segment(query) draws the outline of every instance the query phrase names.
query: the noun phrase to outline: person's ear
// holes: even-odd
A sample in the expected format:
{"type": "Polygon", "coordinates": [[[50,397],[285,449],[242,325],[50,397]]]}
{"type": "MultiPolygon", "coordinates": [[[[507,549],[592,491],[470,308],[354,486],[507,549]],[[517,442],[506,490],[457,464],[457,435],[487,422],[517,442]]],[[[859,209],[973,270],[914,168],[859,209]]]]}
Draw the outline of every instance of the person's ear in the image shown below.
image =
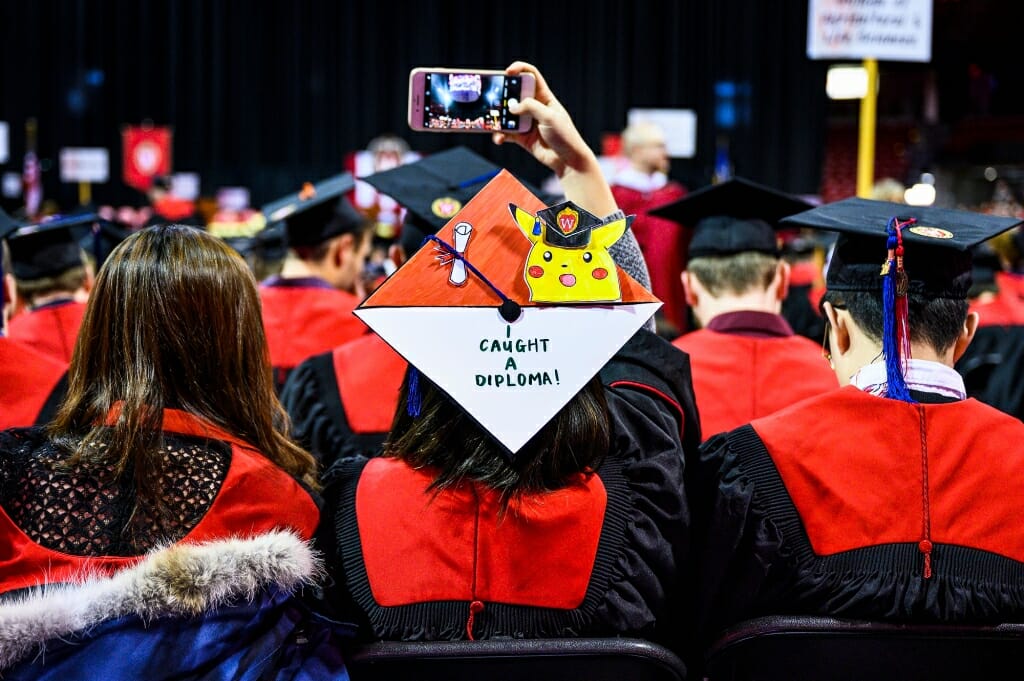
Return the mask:
{"type": "Polygon", "coordinates": [[[353,253],[355,246],[355,238],[350,232],[337,237],[332,244],[330,252],[331,254],[331,261],[333,266],[339,268],[343,267],[353,253]]]}
{"type": "Polygon", "coordinates": [[[680,275],[684,292],[685,301],[688,306],[694,307],[698,304],[699,292],[698,293],[699,284],[693,276],[688,270],[683,270],[680,275]]]}
{"type": "Polygon", "coordinates": [[[955,342],[953,353],[953,359],[954,363],[960,359],[972,341],[978,328],[980,320],[980,316],[976,310],[968,313],[964,324],[959,336],[955,342]]]}
{"type": "Polygon", "coordinates": [[[836,354],[844,354],[849,351],[851,343],[851,331],[849,327],[850,319],[849,314],[841,314],[835,309],[831,303],[826,301],[822,305],[824,314],[828,322],[832,329],[832,337],[830,340],[831,353],[836,354]]]}
{"type": "Polygon", "coordinates": [[[777,265],[774,277],[771,285],[774,289],[776,300],[780,302],[784,301],[788,297],[791,275],[791,267],[789,263],[780,259],[777,265]]]}
{"type": "Polygon", "coordinates": [[[3,301],[2,310],[0,310],[0,328],[3,328],[3,322],[15,313],[18,305],[16,280],[14,276],[5,272],[3,276],[0,280],[0,287],[3,293],[3,301]]]}

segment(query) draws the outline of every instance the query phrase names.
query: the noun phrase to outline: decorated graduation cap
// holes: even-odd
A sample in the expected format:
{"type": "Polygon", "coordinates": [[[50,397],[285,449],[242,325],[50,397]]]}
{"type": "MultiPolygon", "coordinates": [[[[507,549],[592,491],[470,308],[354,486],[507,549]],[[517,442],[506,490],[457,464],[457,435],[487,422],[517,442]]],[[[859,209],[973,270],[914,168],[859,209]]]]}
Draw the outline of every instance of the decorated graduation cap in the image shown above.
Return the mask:
{"type": "Polygon", "coordinates": [[[26,280],[57,276],[69,269],[84,266],[82,247],[79,242],[82,234],[91,232],[94,224],[101,221],[98,215],[90,213],[75,215],[50,217],[38,223],[20,226],[7,238],[11,253],[13,270],[16,278],[26,280]]]}
{"type": "Polygon", "coordinates": [[[780,219],[791,214],[807,210],[813,205],[793,196],[739,177],[735,177],[726,181],[699,189],[673,202],[649,211],[650,214],[670,219],[694,229],[688,249],[688,258],[731,255],[742,252],[759,252],[775,255],[779,254],[776,231],[780,219]]]}
{"type": "MultiPolygon", "coordinates": [[[[436,233],[492,179],[497,175],[501,168],[463,145],[426,156],[416,161],[361,178],[380,192],[392,198],[406,209],[407,217],[402,229],[401,242],[406,254],[414,253],[427,235],[436,233]]],[[[528,184],[523,183],[534,196],[540,196],[540,192],[528,184]]]]}
{"type": "Polygon", "coordinates": [[[887,397],[912,402],[903,379],[910,346],[907,295],[913,293],[931,299],[966,300],[972,279],[972,249],[981,243],[1021,223],[1021,219],[933,207],[924,207],[858,198],[852,198],[818,207],[783,219],[784,223],[840,233],[826,272],[826,290],[881,293],[883,303],[883,348],[887,369],[887,397]]]}
{"type": "MultiPolygon", "coordinates": [[[[507,171],[502,171],[354,312],[414,367],[446,393],[512,454],[516,452],[563,407],[662,304],[613,262],[607,253],[608,239],[596,237],[626,230],[625,217],[607,225],[590,225],[591,244],[570,249],[577,258],[569,263],[542,254],[558,249],[532,233],[534,224],[552,211],[507,171]],[[555,304],[540,301],[535,294],[540,279],[552,290],[558,287],[574,291],[555,304]],[[614,282],[618,292],[614,297],[589,293],[584,281],[614,282]]],[[[410,376],[408,409],[411,415],[418,415],[415,374],[410,376]]],[[[568,208],[583,216],[584,210],[567,202],[553,208],[556,216],[568,208]]]]}
{"type": "Polygon", "coordinates": [[[308,182],[298,191],[264,205],[261,210],[268,223],[283,222],[288,235],[289,246],[316,246],[340,235],[356,231],[367,219],[343,196],[354,188],[354,179],[351,173],[343,173],[314,184],[308,182]]]}

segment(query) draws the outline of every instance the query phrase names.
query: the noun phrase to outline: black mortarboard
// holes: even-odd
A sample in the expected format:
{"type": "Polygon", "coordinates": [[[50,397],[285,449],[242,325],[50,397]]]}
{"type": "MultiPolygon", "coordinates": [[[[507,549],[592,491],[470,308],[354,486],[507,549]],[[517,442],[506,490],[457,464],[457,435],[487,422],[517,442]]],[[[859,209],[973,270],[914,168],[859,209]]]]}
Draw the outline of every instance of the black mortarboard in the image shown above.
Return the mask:
{"type": "Polygon", "coordinates": [[[400,204],[417,219],[417,224],[422,228],[429,228],[433,234],[442,227],[491,179],[500,171],[499,167],[467,148],[462,146],[432,154],[413,162],[360,178],[400,204]]]}
{"type": "Polygon", "coordinates": [[[966,299],[971,285],[972,249],[979,244],[1021,223],[1022,219],[988,215],[944,208],[924,207],[858,198],[852,198],[822,206],[785,218],[784,223],[840,232],[826,274],[826,289],[830,291],[859,291],[881,294],[883,304],[883,332],[882,345],[887,371],[886,397],[912,402],[904,380],[905,363],[910,347],[907,293],[918,294],[928,299],[966,299]]]}
{"type": "Polygon", "coordinates": [[[983,291],[996,289],[996,273],[1003,271],[1003,265],[998,253],[988,240],[972,248],[972,266],[971,271],[972,285],[967,297],[974,297],[983,291]]]}
{"type": "MultiPolygon", "coordinates": [[[[416,251],[426,236],[437,232],[502,169],[463,145],[432,154],[419,160],[361,178],[380,192],[392,198],[406,209],[407,213],[400,240],[407,257],[416,251]]],[[[523,185],[536,196],[547,202],[541,191],[520,180],[523,185]]]]}
{"type": "Polygon", "coordinates": [[[910,291],[934,298],[964,299],[971,285],[972,249],[979,244],[1023,222],[1020,218],[1004,217],[944,208],[917,206],[858,198],[850,198],[811,209],[783,219],[783,224],[804,226],[840,233],[826,276],[826,287],[831,290],[864,291],[881,291],[883,287],[882,266],[887,260],[890,221],[897,217],[904,246],[904,264],[910,291]]]}
{"type": "Polygon", "coordinates": [[[307,183],[301,190],[264,205],[261,210],[268,223],[283,222],[288,235],[289,246],[316,246],[336,236],[357,231],[360,226],[366,223],[366,218],[356,210],[344,195],[354,188],[354,177],[349,173],[343,173],[315,184],[307,183]]]}
{"type": "Polygon", "coordinates": [[[14,275],[17,279],[29,280],[57,276],[71,268],[84,266],[81,247],[78,240],[82,230],[91,230],[91,225],[100,219],[97,215],[92,213],[68,216],[56,216],[35,224],[24,225],[16,229],[9,237],[8,242],[11,252],[14,275]]]}
{"type": "Polygon", "coordinates": [[[91,222],[84,222],[72,228],[72,233],[76,235],[79,246],[93,257],[96,270],[99,269],[116,246],[130,235],[131,231],[125,227],[106,219],[98,218],[91,222]]]}
{"type": "Polygon", "coordinates": [[[678,200],[651,210],[649,214],[670,219],[693,229],[693,235],[688,248],[688,258],[729,255],[742,252],[761,252],[778,256],[778,241],[775,231],[781,218],[808,209],[812,204],[793,196],[739,177],[734,177],[724,182],[699,189],[678,200]]]}
{"type": "Polygon", "coordinates": [[[269,224],[261,230],[256,233],[253,238],[256,242],[256,249],[258,253],[263,259],[272,261],[284,258],[288,247],[288,237],[282,222],[269,224]]]}
{"type": "MultiPolygon", "coordinates": [[[[571,202],[567,201],[536,212],[536,216],[547,227],[543,230],[543,242],[554,247],[575,249],[587,247],[590,243],[592,229],[601,225],[603,220],[571,202]]],[[[534,223],[534,235],[540,232],[540,225],[534,223]]],[[[626,219],[631,223],[632,217],[626,219]]]]}

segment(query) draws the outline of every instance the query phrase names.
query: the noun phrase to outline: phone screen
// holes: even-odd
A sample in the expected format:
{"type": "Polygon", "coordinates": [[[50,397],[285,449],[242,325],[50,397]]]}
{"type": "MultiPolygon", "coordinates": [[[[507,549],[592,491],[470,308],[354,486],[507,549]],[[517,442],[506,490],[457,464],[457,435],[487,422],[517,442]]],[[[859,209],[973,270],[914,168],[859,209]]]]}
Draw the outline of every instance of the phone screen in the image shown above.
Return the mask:
{"type": "Polygon", "coordinates": [[[508,112],[508,102],[520,98],[522,81],[519,76],[494,75],[469,72],[461,73],[427,72],[424,79],[424,127],[436,129],[460,129],[493,131],[508,130],[516,131],[519,124],[519,117],[508,112]]]}

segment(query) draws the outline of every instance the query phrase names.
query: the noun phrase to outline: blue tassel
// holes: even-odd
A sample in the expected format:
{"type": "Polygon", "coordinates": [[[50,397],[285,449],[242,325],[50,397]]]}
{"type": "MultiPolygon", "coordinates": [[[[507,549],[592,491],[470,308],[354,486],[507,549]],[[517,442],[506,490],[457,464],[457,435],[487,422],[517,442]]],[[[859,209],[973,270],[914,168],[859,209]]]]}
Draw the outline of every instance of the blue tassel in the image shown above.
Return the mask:
{"type": "Polygon", "coordinates": [[[900,347],[897,330],[896,309],[897,281],[897,266],[893,255],[898,243],[895,226],[895,217],[889,222],[887,247],[889,255],[883,270],[883,333],[882,346],[886,369],[887,378],[886,397],[912,403],[916,401],[910,396],[905,380],[904,371],[905,358],[901,356],[900,347]]]}
{"type": "Polygon", "coordinates": [[[419,372],[415,367],[410,365],[409,370],[409,375],[407,399],[407,412],[410,417],[417,418],[420,416],[422,405],[422,398],[419,387],[419,372]]]}
{"type": "Polygon", "coordinates": [[[539,219],[535,219],[535,220],[532,232],[534,236],[540,236],[542,231],[541,226],[539,219]]]}

